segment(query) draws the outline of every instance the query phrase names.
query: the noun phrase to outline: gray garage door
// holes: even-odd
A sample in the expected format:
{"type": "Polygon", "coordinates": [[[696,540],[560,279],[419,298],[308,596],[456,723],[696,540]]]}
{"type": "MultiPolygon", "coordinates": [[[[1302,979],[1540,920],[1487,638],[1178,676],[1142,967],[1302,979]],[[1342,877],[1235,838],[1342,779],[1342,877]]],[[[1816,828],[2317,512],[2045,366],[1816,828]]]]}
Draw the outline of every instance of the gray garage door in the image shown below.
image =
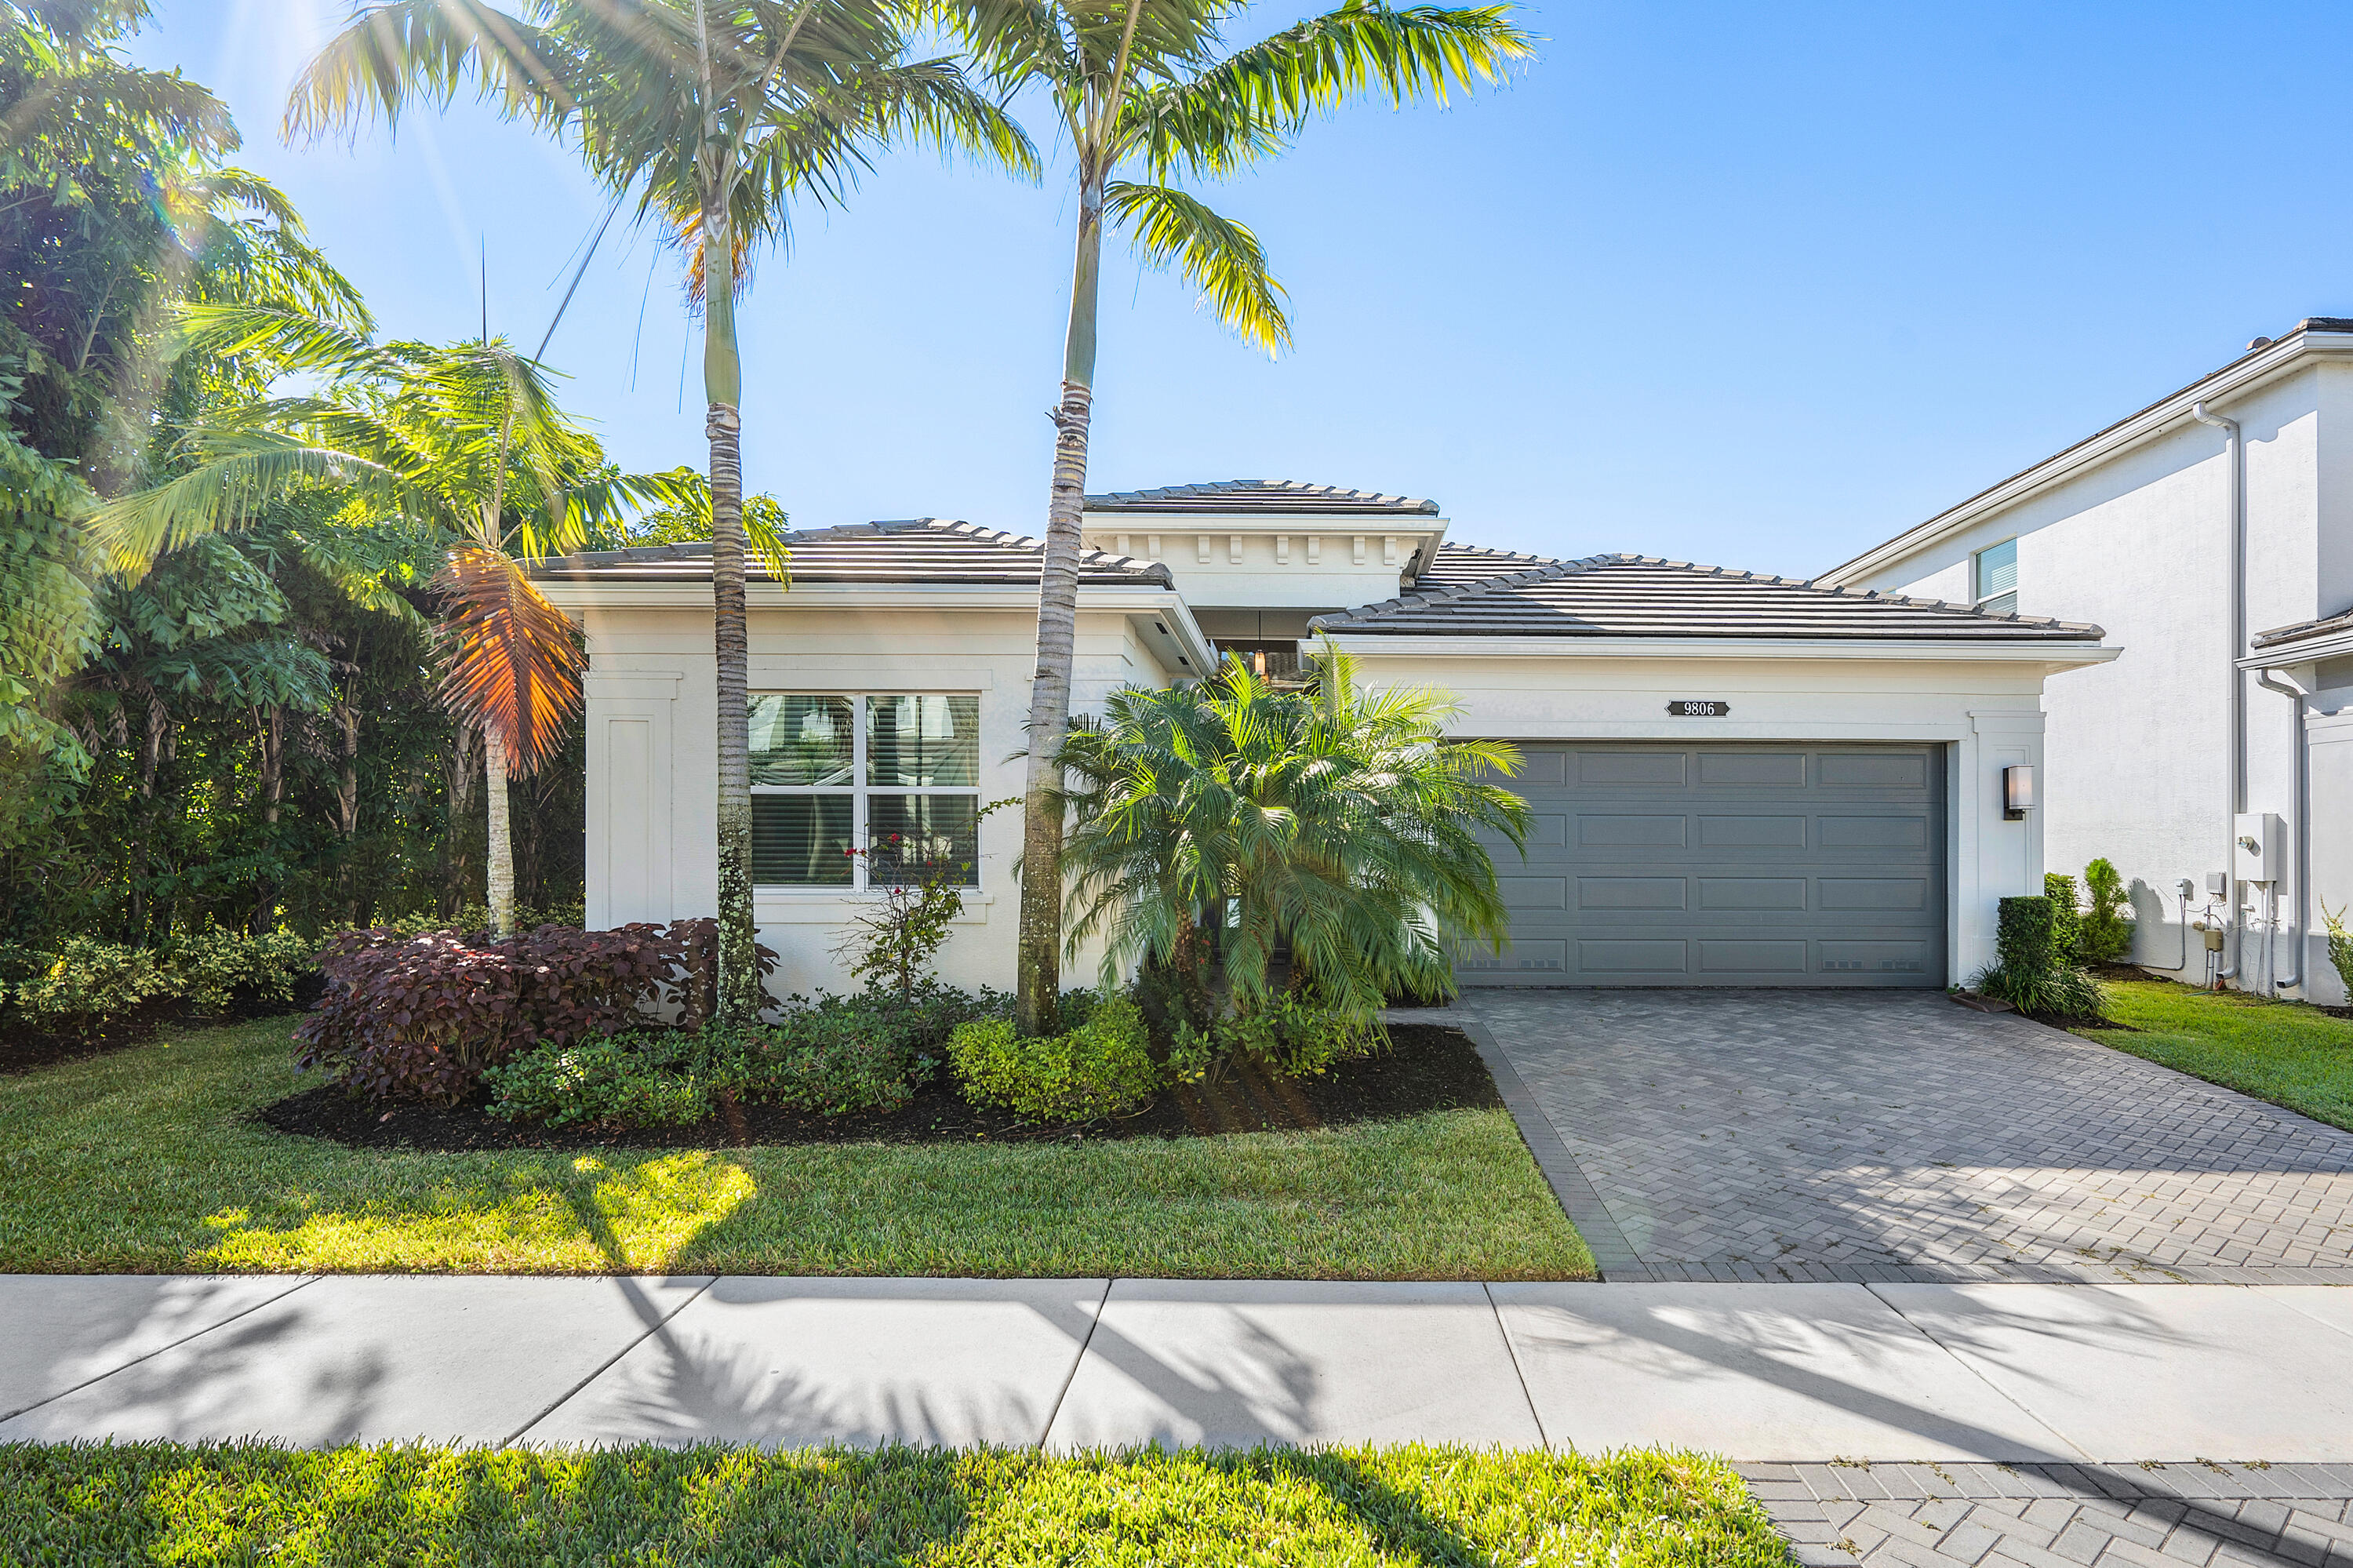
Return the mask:
{"type": "Polygon", "coordinates": [[[1945,984],[1945,769],[1940,747],[1920,746],[1672,745],[1584,742],[1523,745],[1526,769],[1509,785],[1526,799],[1535,818],[1525,863],[1505,845],[1496,851],[1496,869],[1512,916],[1512,938],[1501,957],[1483,946],[1465,947],[1457,962],[1462,982],[1501,984],[1939,987],[1945,984]]]}

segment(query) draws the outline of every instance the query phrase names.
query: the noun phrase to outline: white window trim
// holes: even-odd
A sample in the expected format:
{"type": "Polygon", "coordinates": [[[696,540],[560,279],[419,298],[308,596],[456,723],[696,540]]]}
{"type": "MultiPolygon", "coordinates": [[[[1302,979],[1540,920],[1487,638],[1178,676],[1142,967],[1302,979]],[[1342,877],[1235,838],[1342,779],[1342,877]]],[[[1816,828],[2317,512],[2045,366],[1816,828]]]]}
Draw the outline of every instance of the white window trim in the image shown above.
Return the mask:
{"type": "Polygon", "coordinates": [[[1995,600],[2006,598],[2010,600],[2009,613],[2015,613],[2019,591],[2017,583],[2018,563],[2016,546],[2020,535],[2012,535],[1973,550],[1968,558],[1970,601],[1973,608],[1981,609],[1995,600]],[[2005,545],[2012,546],[2011,573],[2013,581],[2010,588],[1992,594],[1983,593],[1983,556],[2005,545]]]}
{"type": "MultiPolygon", "coordinates": [[[[977,800],[983,793],[982,786],[882,786],[868,783],[868,704],[871,699],[913,696],[974,697],[977,712],[980,694],[977,691],[890,687],[869,690],[814,689],[748,691],[747,698],[773,696],[849,699],[851,705],[852,755],[849,785],[749,785],[753,795],[849,797],[852,803],[851,839],[855,844],[869,845],[869,799],[872,794],[968,796],[977,800]]],[[[860,895],[876,890],[868,878],[867,854],[851,856],[851,880],[843,884],[753,882],[755,896],[860,895]]],[[[984,889],[979,856],[976,855],[972,883],[961,889],[969,896],[984,889]]],[[[981,765],[976,748],[976,769],[981,765]]]]}

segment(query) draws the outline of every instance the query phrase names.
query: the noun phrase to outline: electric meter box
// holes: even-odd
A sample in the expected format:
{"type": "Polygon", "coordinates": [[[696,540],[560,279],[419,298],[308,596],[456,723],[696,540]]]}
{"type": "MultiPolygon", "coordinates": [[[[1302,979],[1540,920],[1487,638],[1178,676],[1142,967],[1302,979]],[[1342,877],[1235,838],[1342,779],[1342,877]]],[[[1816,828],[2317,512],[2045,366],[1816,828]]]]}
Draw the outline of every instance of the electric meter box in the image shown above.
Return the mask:
{"type": "Polygon", "coordinates": [[[2281,816],[2272,813],[2240,813],[2234,820],[2235,874],[2242,883],[2274,884],[2281,880],[2285,863],[2284,823],[2281,816]]]}

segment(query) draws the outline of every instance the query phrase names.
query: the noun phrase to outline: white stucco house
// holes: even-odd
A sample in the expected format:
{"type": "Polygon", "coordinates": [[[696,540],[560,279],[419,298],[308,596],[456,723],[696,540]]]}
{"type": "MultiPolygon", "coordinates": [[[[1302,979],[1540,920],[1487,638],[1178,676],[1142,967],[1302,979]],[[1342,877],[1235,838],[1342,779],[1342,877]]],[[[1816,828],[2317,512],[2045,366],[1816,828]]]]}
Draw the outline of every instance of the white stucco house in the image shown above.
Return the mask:
{"type": "MultiPolygon", "coordinates": [[[[1079,615],[1075,705],[1083,712],[1118,686],[1196,679],[1230,652],[1278,671],[1296,664],[1313,630],[1329,630],[1373,684],[1437,683],[1461,699],[1460,732],[1518,742],[1537,826],[1525,856],[1498,856],[1514,926],[1505,951],[1465,950],[1465,983],[1940,987],[1990,961],[1996,900],[2041,888],[2047,808],[2010,809],[2003,779],[2043,764],[2046,697],[2119,656],[2098,625],[1620,555],[1556,560],[1460,545],[1432,502],[1290,482],[1235,481],[1089,497],[1079,615]]],[[[763,939],[784,955],[779,993],[844,986],[837,948],[879,868],[859,852],[897,832],[970,871],[966,908],[940,965],[955,984],[1009,986],[1014,969],[1018,810],[981,814],[986,803],[1018,796],[1041,547],[1034,539],[928,518],[795,535],[789,592],[760,580],[750,590],[756,905],[763,939]]],[[[583,625],[587,641],[587,899],[591,925],[686,917],[714,908],[715,680],[707,546],[672,546],[575,556],[545,563],[542,586],[583,625]]]]}
{"type": "Polygon", "coordinates": [[[2131,883],[2138,922],[2134,959],[2198,982],[2218,969],[2232,985],[2337,1004],[2348,999],[2326,956],[2320,911],[2353,900],[2353,319],[2310,318],[2279,339],[2259,339],[2222,368],[1860,555],[1818,579],[1822,586],[1923,595],[1995,610],[2099,622],[2121,655],[2052,685],[2046,696],[2044,846],[2052,869],[2075,871],[2105,855],[2131,883]],[[2189,923],[2223,927],[2227,946],[2211,959],[2189,923]]]}

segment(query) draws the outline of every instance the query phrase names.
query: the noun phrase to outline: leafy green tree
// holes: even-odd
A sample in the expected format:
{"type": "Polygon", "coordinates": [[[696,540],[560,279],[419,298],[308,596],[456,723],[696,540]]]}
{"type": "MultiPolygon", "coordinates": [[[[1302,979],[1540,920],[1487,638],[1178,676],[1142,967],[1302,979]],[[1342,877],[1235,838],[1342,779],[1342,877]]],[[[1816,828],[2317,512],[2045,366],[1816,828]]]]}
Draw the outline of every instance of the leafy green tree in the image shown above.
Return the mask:
{"type": "Polygon", "coordinates": [[[1147,264],[1181,270],[1230,327],[1271,354],[1290,341],[1283,291],[1270,273],[1258,236],[1174,183],[1181,177],[1225,177],[1282,150],[1314,113],[1367,94],[1398,103],[1476,86],[1532,52],[1532,38],[1509,21],[1510,5],[1392,7],[1377,0],[1354,0],[1228,54],[1222,29],[1245,10],[1240,0],[947,0],[944,8],[981,66],[1003,87],[1042,87],[1074,154],[1077,228],[1039,604],[1026,798],[1016,1018],[1025,1033],[1050,1033],[1060,986],[1063,821],[1053,768],[1069,726],[1080,535],[1097,354],[1100,255],[1105,227],[1123,229],[1147,264]]]}
{"type": "MultiPolygon", "coordinates": [[[[762,1003],[752,895],[744,523],[741,478],[741,366],[735,323],[736,295],[754,249],[784,234],[796,199],[837,204],[877,150],[913,140],[972,150],[1020,171],[1036,167],[1029,142],[997,105],[972,90],[952,60],[913,58],[913,7],[871,0],[531,0],[506,13],[480,0],[393,0],[362,5],[297,83],[288,129],[312,133],[377,112],[392,122],[413,98],[443,103],[467,84],[507,113],[570,138],[597,178],[675,239],[689,258],[690,295],[702,310],[717,674],[717,787],[720,1012],[732,1020],[754,1018],[762,1003]]],[[[771,570],[783,580],[782,555],[769,551],[771,570]]]]}
{"type": "MultiPolygon", "coordinates": [[[[254,523],[289,498],[330,486],[343,504],[317,540],[355,524],[374,538],[405,531],[439,560],[433,586],[445,602],[443,701],[482,733],[490,840],[486,900],[495,930],[512,929],[515,900],[509,818],[509,776],[528,777],[559,751],[578,702],[585,659],[567,619],[533,583],[527,568],[550,554],[575,548],[630,505],[687,503],[701,491],[691,472],[628,476],[612,471],[590,434],[556,407],[545,369],[497,339],[443,346],[402,341],[380,345],[335,323],[280,307],[190,306],[185,329],[192,342],[229,355],[268,344],[284,366],[324,379],[320,391],[222,408],[190,429],[180,442],[185,466],[167,481],[100,507],[92,521],[118,571],[134,580],[164,553],[254,523]]],[[[372,603],[405,614],[405,600],[379,593],[372,603]]]]}
{"type": "Polygon", "coordinates": [[[1370,1017],[1392,993],[1451,994],[1454,946],[1464,939],[1501,942],[1508,926],[1487,843],[1522,845],[1529,818],[1524,801],[1493,780],[1517,771],[1518,751],[1504,743],[1443,737],[1458,704],[1430,687],[1360,690],[1351,660],[1327,642],[1314,690],[1280,690],[1258,679],[1238,657],[1199,684],[1113,693],[1100,723],[1072,730],[1060,757],[1068,785],[1071,948],[1102,934],[1106,979],[1133,963],[1198,993],[1201,926],[1221,932],[1222,965],[1234,1008],[1248,1016],[1270,1002],[1269,963],[1287,944],[1294,981],[1339,1012],[1370,1017]]]}

